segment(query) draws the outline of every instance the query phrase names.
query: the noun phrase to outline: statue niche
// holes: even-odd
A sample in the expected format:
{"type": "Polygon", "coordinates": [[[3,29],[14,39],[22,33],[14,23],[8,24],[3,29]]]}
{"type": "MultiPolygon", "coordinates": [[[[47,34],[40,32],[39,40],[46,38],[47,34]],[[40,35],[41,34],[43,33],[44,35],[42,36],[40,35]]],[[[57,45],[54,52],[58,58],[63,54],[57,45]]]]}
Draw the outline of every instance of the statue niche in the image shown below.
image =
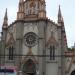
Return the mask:
{"type": "Polygon", "coordinates": [[[30,14],[33,15],[35,14],[35,6],[36,6],[34,2],[30,3],[30,14]]]}

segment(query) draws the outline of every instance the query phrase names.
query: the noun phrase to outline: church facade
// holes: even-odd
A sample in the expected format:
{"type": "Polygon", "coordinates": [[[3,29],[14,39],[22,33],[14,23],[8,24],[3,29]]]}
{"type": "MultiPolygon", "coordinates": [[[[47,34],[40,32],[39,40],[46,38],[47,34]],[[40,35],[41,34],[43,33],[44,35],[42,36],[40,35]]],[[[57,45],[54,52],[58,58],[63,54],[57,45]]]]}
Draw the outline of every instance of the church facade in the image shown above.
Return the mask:
{"type": "Polygon", "coordinates": [[[64,22],[61,12],[60,6],[59,5],[58,15],[58,19],[57,23],[56,23],[51,20],[47,18],[46,13],[46,4],[45,0],[20,0],[19,2],[19,6],[17,14],[17,18],[12,24],[8,25],[7,8],[6,10],[4,18],[4,20],[2,28],[2,37],[1,35],[2,48],[0,52],[1,52],[1,56],[3,56],[4,57],[0,58],[0,64],[3,65],[11,67],[16,67],[17,69],[17,74],[28,75],[65,75],[65,57],[63,56],[65,51],[67,50],[67,46],[66,35],[65,31],[64,22]]]}

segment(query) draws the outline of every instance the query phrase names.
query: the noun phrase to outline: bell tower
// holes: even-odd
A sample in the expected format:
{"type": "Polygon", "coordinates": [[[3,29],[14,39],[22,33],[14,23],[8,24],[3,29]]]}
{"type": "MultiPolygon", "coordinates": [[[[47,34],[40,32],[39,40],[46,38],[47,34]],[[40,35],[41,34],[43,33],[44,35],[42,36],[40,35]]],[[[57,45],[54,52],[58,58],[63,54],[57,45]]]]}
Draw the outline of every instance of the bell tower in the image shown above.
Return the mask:
{"type": "Polygon", "coordinates": [[[27,20],[32,19],[34,20],[35,19],[42,18],[46,18],[46,13],[45,0],[26,0],[24,6],[25,18],[26,20],[29,19],[27,20]]]}

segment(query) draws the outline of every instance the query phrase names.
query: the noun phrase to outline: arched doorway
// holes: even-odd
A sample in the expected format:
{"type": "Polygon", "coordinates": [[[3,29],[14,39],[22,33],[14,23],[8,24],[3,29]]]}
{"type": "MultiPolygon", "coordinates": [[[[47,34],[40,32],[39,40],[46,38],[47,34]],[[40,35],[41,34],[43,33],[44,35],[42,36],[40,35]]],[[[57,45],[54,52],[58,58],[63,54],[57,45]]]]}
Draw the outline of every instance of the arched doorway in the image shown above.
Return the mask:
{"type": "Polygon", "coordinates": [[[32,61],[34,60],[28,59],[23,66],[23,71],[22,69],[23,75],[36,75],[36,66],[34,62],[32,61]]]}
{"type": "Polygon", "coordinates": [[[75,71],[74,69],[71,73],[71,75],[75,75],[75,71]]]}

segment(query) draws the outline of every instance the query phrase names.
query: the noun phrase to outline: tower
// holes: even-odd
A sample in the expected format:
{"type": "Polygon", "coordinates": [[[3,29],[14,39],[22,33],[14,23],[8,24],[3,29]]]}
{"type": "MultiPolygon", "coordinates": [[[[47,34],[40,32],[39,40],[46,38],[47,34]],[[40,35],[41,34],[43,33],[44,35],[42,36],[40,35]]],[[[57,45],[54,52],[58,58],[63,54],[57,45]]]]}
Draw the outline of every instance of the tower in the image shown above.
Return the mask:
{"type": "Polygon", "coordinates": [[[58,27],[62,28],[61,29],[61,31],[60,31],[62,35],[63,39],[62,37],[64,43],[63,42],[63,47],[65,43],[66,45],[64,46],[68,46],[67,45],[66,34],[65,30],[64,21],[63,17],[61,13],[60,5],[59,4],[58,16],[58,27]]]}
{"type": "Polygon", "coordinates": [[[2,62],[1,60],[1,64],[4,64],[5,60],[5,51],[6,40],[8,29],[8,20],[7,11],[7,7],[6,10],[3,23],[2,28],[1,40],[2,44],[1,42],[2,48],[1,46],[2,50],[1,51],[1,55],[3,55],[4,56],[3,59],[1,57],[2,62]]]}
{"type": "Polygon", "coordinates": [[[67,49],[67,44],[66,35],[64,23],[63,17],[61,11],[60,5],[59,4],[58,17],[58,27],[59,39],[62,39],[58,42],[62,45],[60,45],[61,51],[59,51],[59,54],[61,54],[61,64],[62,66],[61,67],[62,75],[65,75],[65,67],[64,69],[65,65],[65,58],[64,54],[67,49]]]}
{"type": "Polygon", "coordinates": [[[19,0],[19,6],[17,14],[17,20],[23,20],[24,18],[24,0],[19,0]]]}
{"type": "Polygon", "coordinates": [[[23,1],[25,0],[20,0],[19,3],[19,9],[17,15],[17,19],[20,20],[18,19],[23,20],[29,20],[34,19],[32,20],[36,19],[41,18],[46,18],[46,6],[45,8],[46,4],[45,6],[45,0],[27,0],[23,1]]]}

